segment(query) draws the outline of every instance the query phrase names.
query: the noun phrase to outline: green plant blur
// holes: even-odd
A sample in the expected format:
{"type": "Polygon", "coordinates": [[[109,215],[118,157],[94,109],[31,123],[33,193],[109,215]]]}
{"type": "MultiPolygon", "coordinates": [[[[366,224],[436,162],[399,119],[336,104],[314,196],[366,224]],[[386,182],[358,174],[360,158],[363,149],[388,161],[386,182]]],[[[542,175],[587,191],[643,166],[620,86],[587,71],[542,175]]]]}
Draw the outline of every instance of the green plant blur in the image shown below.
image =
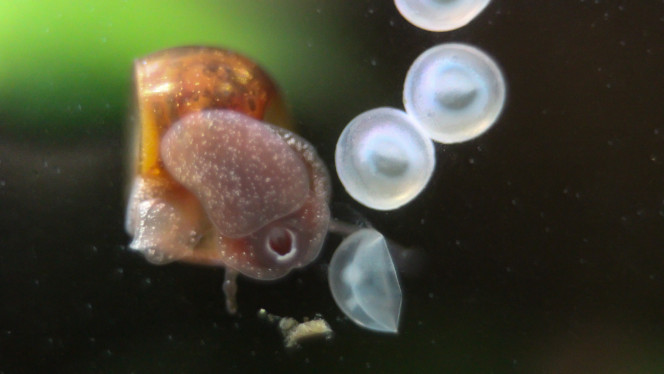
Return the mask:
{"type": "Polygon", "coordinates": [[[343,74],[353,74],[341,50],[331,50],[350,43],[342,40],[339,17],[317,17],[312,2],[290,0],[274,1],[235,1],[229,0],[177,2],[147,1],[61,1],[44,1],[0,2],[0,130],[49,136],[77,136],[85,132],[104,133],[118,131],[122,126],[131,103],[131,68],[133,59],[160,49],[183,45],[215,45],[237,50],[261,63],[282,87],[289,102],[305,111],[313,109],[321,100],[344,91],[333,79],[322,82],[318,77],[324,72],[328,77],[343,74]]]}

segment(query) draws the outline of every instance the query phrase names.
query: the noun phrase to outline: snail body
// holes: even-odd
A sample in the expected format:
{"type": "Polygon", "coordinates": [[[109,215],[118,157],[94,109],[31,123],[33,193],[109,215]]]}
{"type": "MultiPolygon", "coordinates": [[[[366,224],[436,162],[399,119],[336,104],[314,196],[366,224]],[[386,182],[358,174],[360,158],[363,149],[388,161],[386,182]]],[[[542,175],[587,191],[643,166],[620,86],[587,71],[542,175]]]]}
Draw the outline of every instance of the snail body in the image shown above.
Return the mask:
{"type": "Polygon", "coordinates": [[[311,144],[291,131],[286,111],[276,86],[265,72],[247,58],[226,50],[204,47],[184,47],[157,52],[135,62],[137,120],[134,127],[135,147],[131,187],[125,224],[127,232],[133,237],[130,248],[143,254],[150,261],[158,264],[179,261],[226,268],[225,292],[229,311],[235,312],[235,277],[238,273],[258,280],[271,280],[283,277],[293,269],[305,266],[317,257],[327,232],[329,221],[330,182],[327,170],[311,144]]]}

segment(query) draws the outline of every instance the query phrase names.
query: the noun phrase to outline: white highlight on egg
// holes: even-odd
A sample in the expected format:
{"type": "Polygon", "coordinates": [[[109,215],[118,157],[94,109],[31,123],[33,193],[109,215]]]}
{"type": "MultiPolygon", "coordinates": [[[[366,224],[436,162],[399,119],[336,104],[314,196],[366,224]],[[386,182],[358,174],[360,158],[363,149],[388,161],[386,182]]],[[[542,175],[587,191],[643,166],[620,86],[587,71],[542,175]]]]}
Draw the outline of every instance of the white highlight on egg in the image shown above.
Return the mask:
{"type": "Polygon", "coordinates": [[[405,112],[392,108],[383,107],[367,111],[354,118],[346,127],[339,138],[335,153],[336,169],[340,179],[346,190],[355,200],[368,207],[380,210],[392,210],[404,205],[417,196],[424,188],[432,175],[435,164],[435,157],[433,144],[426,134],[405,112]]]}
{"type": "Polygon", "coordinates": [[[405,79],[403,99],[406,112],[414,118],[428,133],[433,140],[443,143],[455,143],[470,140],[482,134],[492,126],[500,114],[505,102],[506,86],[501,70],[491,58],[479,49],[465,44],[450,43],[432,47],[417,58],[410,68],[405,79]]]}
{"type": "Polygon", "coordinates": [[[380,233],[372,229],[361,229],[352,234],[343,241],[334,253],[330,263],[328,277],[330,287],[334,300],[347,317],[361,327],[380,332],[397,333],[402,300],[402,295],[396,270],[385,239],[380,233]]]}
{"type": "Polygon", "coordinates": [[[417,27],[430,31],[450,31],[464,26],[474,19],[488,4],[491,0],[395,0],[395,5],[404,18],[417,27]]]}

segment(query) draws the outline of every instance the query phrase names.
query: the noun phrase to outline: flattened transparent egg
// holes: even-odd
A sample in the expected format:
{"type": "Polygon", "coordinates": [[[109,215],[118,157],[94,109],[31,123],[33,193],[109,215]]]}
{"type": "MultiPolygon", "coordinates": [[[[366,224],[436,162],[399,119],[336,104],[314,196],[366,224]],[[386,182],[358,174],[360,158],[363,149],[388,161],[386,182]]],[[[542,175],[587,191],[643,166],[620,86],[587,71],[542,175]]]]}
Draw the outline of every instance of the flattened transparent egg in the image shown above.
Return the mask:
{"type": "Polygon", "coordinates": [[[479,49],[465,44],[450,43],[436,46],[426,51],[415,60],[408,72],[405,80],[403,98],[405,109],[428,133],[433,140],[443,143],[455,143],[470,140],[482,134],[492,126],[500,114],[504,105],[506,94],[506,86],[501,70],[491,58],[479,49]]]}
{"type": "Polygon", "coordinates": [[[334,300],[347,317],[358,325],[371,330],[382,332],[397,333],[402,302],[402,294],[396,270],[385,239],[380,233],[372,229],[361,229],[346,238],[335,251],[330,263],[328,276],[329,284],[334,300]]]}
{"type": "Polygon", "coordinates": [[[423,190],[432,175],[435,165],[435,157],[433,144],[427,135],[405,112],[392,108],[383,107],[364,112],[355,118],[346,126],[338,140],[335,155],[336,169],[339,177],[346,190],[355,200],[368,207],[380,210],[388,210],[395,209],[409,202],[423,190]]]}
{"type": "Polygon", "coordinates": [[[474,19],[488,4],[491,0],[395,0],[395,5],[404,18],[417,27],[430,31],[450,31],[464,26],[474,19]]]}

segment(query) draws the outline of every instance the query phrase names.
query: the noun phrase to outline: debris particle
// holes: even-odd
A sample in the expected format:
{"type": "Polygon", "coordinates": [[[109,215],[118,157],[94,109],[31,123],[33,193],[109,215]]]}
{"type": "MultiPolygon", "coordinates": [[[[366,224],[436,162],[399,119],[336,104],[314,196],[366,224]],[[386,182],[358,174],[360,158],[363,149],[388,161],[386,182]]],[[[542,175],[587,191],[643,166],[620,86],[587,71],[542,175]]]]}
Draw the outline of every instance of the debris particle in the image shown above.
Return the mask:
{"type": "Polygon", "coordinates": [[[257,316],[271,324],[276,324],[284,338],[284,344],[287,349],[299,347],[301,342],[314,339],[321,338],[331,339],[333,332],[329,325],[321,316],[317,315],[311,320],[305,317],[302,323],[291,317],[282,317],[272,314],[261,308],[258,312],[257,316]]]}

